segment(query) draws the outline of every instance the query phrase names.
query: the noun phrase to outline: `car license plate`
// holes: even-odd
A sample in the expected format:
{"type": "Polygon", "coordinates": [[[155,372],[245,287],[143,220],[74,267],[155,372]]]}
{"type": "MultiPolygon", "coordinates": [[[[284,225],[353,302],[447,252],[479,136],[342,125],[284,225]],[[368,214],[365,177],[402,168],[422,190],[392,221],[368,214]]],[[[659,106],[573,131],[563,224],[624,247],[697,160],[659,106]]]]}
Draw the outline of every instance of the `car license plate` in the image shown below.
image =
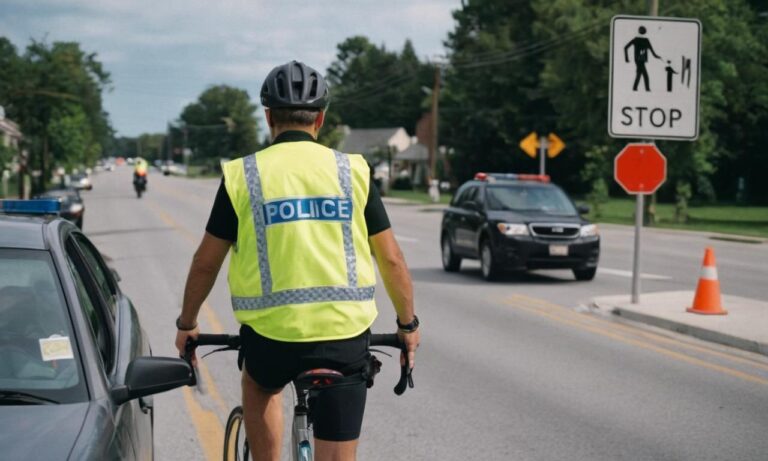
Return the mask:
{"type": "Polygon", "coordinates": [[[566,245],[549,245],[549,252],[550,256],[568,256],[568,246],[566,245]]]}

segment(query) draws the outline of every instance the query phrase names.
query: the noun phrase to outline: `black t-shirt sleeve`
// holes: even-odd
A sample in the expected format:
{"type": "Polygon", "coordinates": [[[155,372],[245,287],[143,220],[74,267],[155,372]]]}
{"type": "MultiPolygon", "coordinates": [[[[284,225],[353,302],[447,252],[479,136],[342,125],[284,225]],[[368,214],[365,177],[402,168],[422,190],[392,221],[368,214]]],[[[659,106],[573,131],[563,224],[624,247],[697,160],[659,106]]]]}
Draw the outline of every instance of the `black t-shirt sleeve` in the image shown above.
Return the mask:
{"type": "Polygon", "coordinates": [[[371,236],[390,228],[391,226],[389,219],[382,201],[377,187],[373,181],[371,181],[369,187],[369,191],[367,203],[364,211],[364,215],[369,236],[371,236]]]}
{"type": "Polygon", "coordinates": [[[208,222],[206,226],[206,231],[215,237],[233,242],[237,242],[238,219],[230,199],[226,191],[223,177],[218,189],[208,222]]]}

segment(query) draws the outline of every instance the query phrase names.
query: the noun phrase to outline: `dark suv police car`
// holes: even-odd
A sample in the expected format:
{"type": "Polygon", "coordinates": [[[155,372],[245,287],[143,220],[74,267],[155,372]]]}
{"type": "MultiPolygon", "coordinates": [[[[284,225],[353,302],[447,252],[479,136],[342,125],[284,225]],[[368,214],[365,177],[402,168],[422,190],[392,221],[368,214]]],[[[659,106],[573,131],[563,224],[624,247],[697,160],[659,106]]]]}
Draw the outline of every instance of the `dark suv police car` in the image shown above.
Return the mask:
{"type": "Polygon", "coordinates": [[[449,207],[444,210],[441,228],[441,247],[443,268],[450,272],[458,271],[463,258],[480,259],[483,278],[493,280],[506,271],[520,271],[534,269],[571,269],[578,280],[591,280],[595,277],[600,251],[600,240],[597,227],[580,216],[588,211],[588,207],[576,207],[563,190],[549,181],[549,177],[544,175],[522,175],[499,173],[478,173],[474,179],[463,184],[456,192],[449,207]]]}

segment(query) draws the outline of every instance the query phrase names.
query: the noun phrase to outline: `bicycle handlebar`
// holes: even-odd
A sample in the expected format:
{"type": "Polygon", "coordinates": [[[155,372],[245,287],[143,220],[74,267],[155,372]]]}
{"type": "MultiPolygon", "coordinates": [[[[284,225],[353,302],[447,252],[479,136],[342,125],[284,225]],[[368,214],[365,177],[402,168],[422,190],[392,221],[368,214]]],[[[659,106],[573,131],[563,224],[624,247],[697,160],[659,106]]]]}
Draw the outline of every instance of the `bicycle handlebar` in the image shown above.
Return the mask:
{"type": "Polygon", "coordinates": [[[414,386],[412,374],[412,369],[408,367],[407,350],[405,344],[401,342],[399,336],[393,333],[391,334],[370,334],[370,346],[386,346],[400,349],[403,354],[405,354],[405,361],[401,368],[400,378],[394,389],[395,395],[402,395],[408,387],[413,388],[414,386]]]}
{"type": "MultiPolygon", "coordinates": [[[[408,387],[413,388],[414,386],[412,375],[412,369],[408,368],[407,351],[405,344],[401,342],[397,334],[392,333],[390,334],[370,334],[370,346],[384,346],[396,348],[406,355],[405,364],[401,366],[401,373],[400,378],[394,389],[395,395],[402,395],[408,387]]],[[[187,362],[191,362],[192,353],[199,346],[213,345],[216,346],[224,346],[228,349],[238,350],[240,347],[240,335],[214,334],[199,334],[196,339],[188,338],[185,348],[184,358],[187,362]]],[[[193,372],[192,383],[193,387],[196,383],[196,373],[193,372]]]]}

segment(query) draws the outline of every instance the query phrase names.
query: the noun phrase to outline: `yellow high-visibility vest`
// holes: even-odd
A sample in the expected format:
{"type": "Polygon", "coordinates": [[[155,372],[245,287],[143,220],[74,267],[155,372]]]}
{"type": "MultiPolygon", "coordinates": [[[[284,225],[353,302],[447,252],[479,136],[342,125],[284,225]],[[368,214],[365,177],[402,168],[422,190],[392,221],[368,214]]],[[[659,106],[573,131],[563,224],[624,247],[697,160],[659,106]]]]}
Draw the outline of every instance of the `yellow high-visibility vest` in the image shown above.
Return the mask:
{"type": "Polygon", "coordinates": [[[297,342],[342,339],[358,336],[371,326],[377,314],[374,298],[375,276],[364,215],[368,194],[370,171],[362,156],[343,154],[310,141],[277,143],[261,151],[223,164],[225,187],[238,218],[237,242],[232,246],[228,278],[235,316],[240,323],[248,325],[261,335],[275,340],[297,342]]]}

